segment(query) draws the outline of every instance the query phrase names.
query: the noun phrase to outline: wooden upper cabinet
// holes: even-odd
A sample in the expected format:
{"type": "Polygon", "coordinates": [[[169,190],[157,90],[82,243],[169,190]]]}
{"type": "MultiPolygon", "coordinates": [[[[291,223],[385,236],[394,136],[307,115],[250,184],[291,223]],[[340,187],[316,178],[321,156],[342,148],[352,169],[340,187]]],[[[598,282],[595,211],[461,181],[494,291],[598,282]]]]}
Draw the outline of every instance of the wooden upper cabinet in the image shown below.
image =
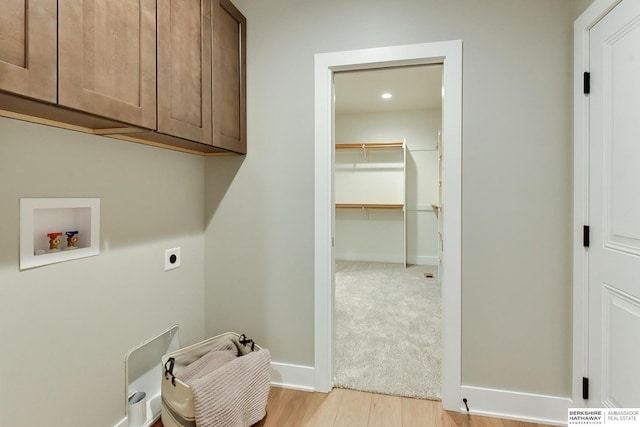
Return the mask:
{"type": "Polygon", "coordinates": [[[158,41],[158,64],[157,68],[158,78],[158,132],[206,144],[211,144],[212,133],[211,74],[211,54],[212,50],[211,27],[211,0],[159,0],[157,33],[158,41]]]}
{"type": "Polygon", "coordinates": [[[214,42],[213,59],[213,144],[218,147],[238,153],[246,153],[246,19],[229,0],[213,0],[213,38],[214,42]]]}
{"type": "Polygon", "coordinates": [[[0,16],[0,90],[52,103],[56,103],[56,70],[56,13],[57,5],[55,0],[2,0],[0,16]]]}
{"type": "Polygon", "coordinates": [[[65,0],[58,2],[58,38],[59,48],[58,101],[60,105],[100,116],[151,129],[156,127],[156,0],[65,0]]]}
{"type": "Polygon", "coordinates": [[[21,118],[99,134],[106,134],[123,139],[200,153],[246,153],[246,19],[229,0],[0,0],[0,116],[20,114],[21,118]]]}

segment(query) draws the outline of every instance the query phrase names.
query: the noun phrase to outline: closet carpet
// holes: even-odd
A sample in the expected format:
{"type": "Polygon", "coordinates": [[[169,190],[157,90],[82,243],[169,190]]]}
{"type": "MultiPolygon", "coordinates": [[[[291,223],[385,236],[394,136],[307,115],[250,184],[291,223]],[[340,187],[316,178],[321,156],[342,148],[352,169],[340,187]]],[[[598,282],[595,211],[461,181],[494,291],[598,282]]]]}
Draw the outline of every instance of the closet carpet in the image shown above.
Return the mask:
{"type": "Polygon", "coordinates": [[[435,266],[410,266],[406,269],[400,264],[337,261],[336,266],[335,291],[335,327],[336,331],[335,354],[335,387],[392,395],[437,400],[441,400],[441,291],[435,266]],[[426,278],[424,272],[432,272],[435,278],[426,278]]]}

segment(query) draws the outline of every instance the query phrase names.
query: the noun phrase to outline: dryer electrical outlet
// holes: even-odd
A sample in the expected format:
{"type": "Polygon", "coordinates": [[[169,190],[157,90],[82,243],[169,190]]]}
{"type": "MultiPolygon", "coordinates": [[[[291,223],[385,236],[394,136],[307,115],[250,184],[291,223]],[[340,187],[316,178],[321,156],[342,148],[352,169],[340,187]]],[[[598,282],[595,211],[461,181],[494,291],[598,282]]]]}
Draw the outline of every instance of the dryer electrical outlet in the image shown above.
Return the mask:
{"type": "Polygon", "coordinates": [[[165,271],[167,271],[178,268],[180,267],[181,263],[180,247],[165,250],[165,271]]]}

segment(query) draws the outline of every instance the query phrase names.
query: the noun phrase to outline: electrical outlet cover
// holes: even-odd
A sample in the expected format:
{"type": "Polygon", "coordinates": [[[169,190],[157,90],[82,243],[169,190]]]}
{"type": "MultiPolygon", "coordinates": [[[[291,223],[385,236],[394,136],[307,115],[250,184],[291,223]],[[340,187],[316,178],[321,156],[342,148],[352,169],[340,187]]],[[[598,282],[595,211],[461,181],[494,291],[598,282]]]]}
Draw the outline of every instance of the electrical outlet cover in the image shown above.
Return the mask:
{"type": "Polygon", "coordinates": [[[179,268],[181,264],[180,247],[165,250],[165,272],[173,269],[179,268]]]}

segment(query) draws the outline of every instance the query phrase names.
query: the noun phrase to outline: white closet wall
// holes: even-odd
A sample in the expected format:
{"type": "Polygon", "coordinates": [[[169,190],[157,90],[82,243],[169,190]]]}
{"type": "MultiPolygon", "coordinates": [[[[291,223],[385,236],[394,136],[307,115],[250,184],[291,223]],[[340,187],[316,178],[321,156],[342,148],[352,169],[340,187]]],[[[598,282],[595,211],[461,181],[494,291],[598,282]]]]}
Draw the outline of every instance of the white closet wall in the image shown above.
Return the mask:
{"type": "MultiPolygon", "coordinates": [[[[336,204],[405,204],[405,163],[403,147],[366,148],[366,144],[361,148],[353,148],[345,149],[336,147],[336,177],[335,198],[336,204]]],[[[384,145],[390,145],[391,142],[403,142],[399,141],[386,141],[384,145]]]]}
{"type": "MultiPolygon", "coordinates": [[[[376,113],[338,114],[335,122],[336,143],[391,142],[406,140],[406,154],[404,203],[406,211],[406,256],[409,264],[437,264],[438,251],[437,220],[432,204],[438,204],[438,177],[437,134],[441,126],[441,109],[376,113]]],[[[402,211],[382,210],[371,209],[366,211],[337,209],[336,214],[336,259],[345,260],[404,263],[404,216],[402,211]]],[[[336,203],[357,193],[354,188],[348,188],[343,175],[336,177],[336,203]]],[[[368,191],[380,193],[362,197],[378,197],[385,200],[391,200],[384,193],[400,188],[400,184],[391,181],[388,185],[380,185],[368,191]]],[[[344,152],[336,156],[336,169],[342,167],[340,163],[345,157],[344,152]]],[[[354,152],[354,156],[363,154],[354,152]]],[[[375,162],[375,156],[369,159],[375,162]]]]}

